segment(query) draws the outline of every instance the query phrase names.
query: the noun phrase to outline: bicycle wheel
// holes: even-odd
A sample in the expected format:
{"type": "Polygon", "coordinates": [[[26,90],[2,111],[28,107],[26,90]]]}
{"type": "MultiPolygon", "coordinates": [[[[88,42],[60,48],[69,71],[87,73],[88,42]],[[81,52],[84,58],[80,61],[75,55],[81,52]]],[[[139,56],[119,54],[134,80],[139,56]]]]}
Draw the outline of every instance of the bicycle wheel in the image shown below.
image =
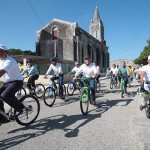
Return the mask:
{"type": "MultiPolygon", "coordinates": [[[[24,104],[25,108],[23,111],[19,116],[15,116],[15,119],[18,124],[25,126],[27,126],[33,123],[37,118],[39,114],[40,110],[40,105],[38,100],[35,96],[27,95],[23,97],[19,100],[24,104]]],[[[15,110],[14,115],[16,112],[15,110]]]]}
{"type": "Polygon", "coordinates": [[[74,91],[75,91],[75,87],[73,83],[71,82],[70,82],[67,87],[67,93],[69,96],[73,95],[74,91]]]}
{"type": "Polygon", "coordinates": [[[35,90],[35,95],[37,98],[41,98],[44,94],[45,89],[44,85],[39,83],[39,84],[36,85],[35,90]]]}
{"type": "Polygon", "coordinates": [[[113,83],[111,79],[110,84],[110,89],[113,89],[113,83]]]}
{"type": "Polygon", "coordinates": [[[101,88],[100,82],[99,80],[96,84],[96,92],[99,93],[100,91],[100,86],[101,88]]]}
{"type": "Polygon", "coordinates": [[[145,109],[146,115],[146,117],[150,119],[150,104],[147,104],[145,109]]]}
{"type": "Polygon", "coordinates": [[[66,88],[64,84],[62,85],[63,87],[63,94],[65,100],[66,92],[66,88]]]}
{"type": "Polygon", "coordinates": [[[123,97],[124,91],[124,81],[121,81],[120,85],[121,83],[120,88],[121,86],[121,96],[123,99],[124,95],[123,97]]]}
{"type": "Polygon", "coordinates": [[[44,92],[44,96],[43,94],[44,98],[44,103],[48,106],[50,107],[53,106],[54,103],[56,98],[55,90],[53,88],[49,87],[47,87],[44,92]]]}
{"type": "Polygon", "coordinates": [[[26,96],[26,89],[25,91],[24,87],[22,87],[21,90],[17,91],[15,95],[18,99],[23,98],[21,97],[26,96]]]}
{"type": "Polygon", "coordinates": [[[83,90],[81,94],[80,101],[80,108],[83,115],[86,115],[88,113],[89,101],[88,92],[87,94],[86,90],[83,90]]]}

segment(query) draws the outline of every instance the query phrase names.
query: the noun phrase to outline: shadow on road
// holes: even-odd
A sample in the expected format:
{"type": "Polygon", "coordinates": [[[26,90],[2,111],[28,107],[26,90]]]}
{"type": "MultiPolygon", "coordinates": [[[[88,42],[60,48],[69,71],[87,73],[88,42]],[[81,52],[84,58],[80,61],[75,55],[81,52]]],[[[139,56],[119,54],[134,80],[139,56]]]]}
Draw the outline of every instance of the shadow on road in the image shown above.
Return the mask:
{"type": "Polygon", "coordinates": [[[0,143],[0,150],[4,149],[3,150],[13,147],[33,138],[40,136],[49,132],[52,130],[63,130],[65,134],[63,135],[68,138],[77,137],[79,132],[79,129],[88,123],[97,118],[100,118],[102,113],[103,113],[108,109],[100,108],[102,109],[96,108],[96,111],[93,110],[95,109],[91,110],[98,113],[94,114],[88,114],[86,115],[80,114],[68,116],[69,115],[59,115],[53,116],[36,121],[35,123],[27,127],[22,127],[8,132],[8,134],[11,134],[19,132],[24,133],[21,135],[17,135],[13,137],[1,140],[0,143]],[[31,133],[25,133],[25,131],[29,132],[31,133]],[[98,110],[100,111],[97,111],[98,110]]]}

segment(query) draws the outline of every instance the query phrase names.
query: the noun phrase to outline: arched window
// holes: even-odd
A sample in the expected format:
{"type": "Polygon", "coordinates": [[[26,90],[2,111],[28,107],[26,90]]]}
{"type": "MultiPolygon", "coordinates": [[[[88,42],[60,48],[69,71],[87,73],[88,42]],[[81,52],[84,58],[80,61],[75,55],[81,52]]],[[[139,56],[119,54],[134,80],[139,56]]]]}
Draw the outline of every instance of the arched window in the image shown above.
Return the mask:
{"type": "Polygon", "coordinates": [[[91,48],[90,44],[88,44],[87,50],[87,54],[91,59],[91,48]]]}
{"type": "Polygon", "coordinates": [[[84,61],[84,50],[82,46],[82,56],[81,54],[82,58],[82,64],[84,61]]]}

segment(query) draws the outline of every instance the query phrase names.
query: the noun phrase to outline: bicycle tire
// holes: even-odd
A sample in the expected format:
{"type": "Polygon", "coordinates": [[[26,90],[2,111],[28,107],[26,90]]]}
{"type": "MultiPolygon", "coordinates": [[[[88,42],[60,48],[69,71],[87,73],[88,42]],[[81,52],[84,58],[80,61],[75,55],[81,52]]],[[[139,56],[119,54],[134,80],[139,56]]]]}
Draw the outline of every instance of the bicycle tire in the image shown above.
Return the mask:
{"type": "Polygon", "coordinates": [[[49,87],[47,87],[44,92],[43,98],[45,105],[50,106],[48,107],[52,107],[55,102],[56,98],[55,90],[53,88],[49,87]]]}
{"type": "Polygon", "coordinates": [[[44,94],[45,88],[43,84],[39,83],[40,84],[36,84],[35,91],[35,96],[38,98],[42,98],[44,94]]]}
{"type": "Polygon", "coordinates": [[[96,92],[99,93],[100,91],[101,85],[99,80],[96,84],[96,92]]]}
{"type": "Polygon", "coordinates": [[[18,99],[21,99],[22,97],[27,95],[26,91],[24,87],[22,87],[21,90],[17,91],[15,95],[18,99]]]}
{"type": "Polygon", "coordinates": [[[67,87],[67,94],[70,96],[72,96],[75,90],[75,87],[73,83],[71,82],[70,82],[67,87]]]}
{"type": "Polygon", "coordinates": [[[89,101],[89,95],[88,97],[87,92],[88,91],[84,90],[81,92],[80,103],[80,108],[83,115],[86,115],[88,113],[89,101]],[[85,111],[84,108],[84,104],[85,106],[85,111]],[[85,98],[85,99],[84,100],[84,98],[85,98]]]}
{"type": "Polygon", "coordinates": [[[145,109],[146,115],[147,118],[150,119],[150,105],[148,104],[147,104],[145,109]]]}
{"type": "Polygon", "coordinates": [[[63,96],[65,100],[66,94],[66,89],[65,84],[61,85],[63,86],[63,96]]]}
{"type": "MultiPolygon", "coordinates": [[[[27,126],[33,123],[37,118],[39,114],[40,110],[40,104],[38,100],[35,96],[29,95],[27,95],[23,97],[20,99],[20,103],[21,101],[24,105],[25,106],[25,110],[23,110],[23,111],[19,116],[15,116],[15,119],[18,124],[25,126],[27,126]],[[35,111],[36,109],[36,113],[35,111]],[[29,110],[26,110],[27,109],[29,110]],[[28,122],[25,122],[26,121],[28,122]]],[[[16,114],[16,111],[13,113],[16,114]]]]}
{"type": "Polygon", "coordinates": [[[113,85],[110,81],[110,89],[113,89],[113,85]]]}

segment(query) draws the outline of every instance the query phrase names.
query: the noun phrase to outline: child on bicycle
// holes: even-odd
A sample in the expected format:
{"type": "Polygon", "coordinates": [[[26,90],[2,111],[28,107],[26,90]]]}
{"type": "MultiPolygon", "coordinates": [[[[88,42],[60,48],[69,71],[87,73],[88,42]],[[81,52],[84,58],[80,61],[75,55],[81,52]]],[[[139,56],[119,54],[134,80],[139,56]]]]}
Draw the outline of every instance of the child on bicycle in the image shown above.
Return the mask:
{"type": "Polygon", "coordinates": [[[28,58],[27,57],[26,62],[27,66],[26,66],[21,74],[22,76],[26,74],[27,75],[22,78],[28,78],[29,77],[27,85],[31,92],[33,88],[34,90],[35,88],[35,79],[36,81],[39,77],[39,73],[35,64],[34,66],[33,63],[32,59],[28,58]]]}
{"type": "Polygon", "coordinates": [[[145,107],[147,103],[147,102],[150,98],[150,56],[149,54],[148,58],[147,62],[148,60],[148,64],[142,67],[141,70],[142,72],[141,73],[140,80],[143,85],[144,83],[144,88],[147,92],[148,90],[149,95],[145,97],[144,98],[144,99],[141,104],[140,106],[140,110],[143,110],[145,107]]]}
{"type": "Polygon", "coordinates": [[[63,83],[63,76],[62,65],[59,63],[57,63],[57,58],[53,56],[50,58],[51,63],[49,68],[48,69],[44,78],[47,78],[47,74],[48,76],[53,69],[54,73],[54,76],[50,79],[54,81],[55,80],[59,80],[59,94],[61,99],[64,99],[63,92],[63,85],[62,87],[63,83]]]}
{"type": "MultiPolygon", "coordinates": [[[[3,85],[0,89],[0,110],[5,112],[4,107],[3,101],[4,101],[9,105],[15,109],[16,111],[21,113],[23,111],[24,105],[18,101],[19,100],[15,97],[15,93],[22,88],[23,84],[23,80],[21,76],[19,68],[17,62],[11,57],[7,55],[8,53],[6,46],[0,45],[0,78],[1,76],[3,81],[3,85]]],[[[6,120],[6,118],[2,117],[0,117],[0,121],[6,120]]]]}
{"type": "Polygon", "coordinates": [[[86,78],[88,78],[89,82],[90,89],[91,91],[92,99],[90,103],[93,105],[96,105],[95,98],[96,100],[95,95],[95,79],[97,75],[97,71],[95,65],[92,63],[90,63],[90,57],[88,56],[87,55],[84,59],[84,64],[82,64],[78,71],[76,73],[74,78],[76,81],[77,77],[81,74],[80,73],[84,72],[83,73],[86,78]]]}

